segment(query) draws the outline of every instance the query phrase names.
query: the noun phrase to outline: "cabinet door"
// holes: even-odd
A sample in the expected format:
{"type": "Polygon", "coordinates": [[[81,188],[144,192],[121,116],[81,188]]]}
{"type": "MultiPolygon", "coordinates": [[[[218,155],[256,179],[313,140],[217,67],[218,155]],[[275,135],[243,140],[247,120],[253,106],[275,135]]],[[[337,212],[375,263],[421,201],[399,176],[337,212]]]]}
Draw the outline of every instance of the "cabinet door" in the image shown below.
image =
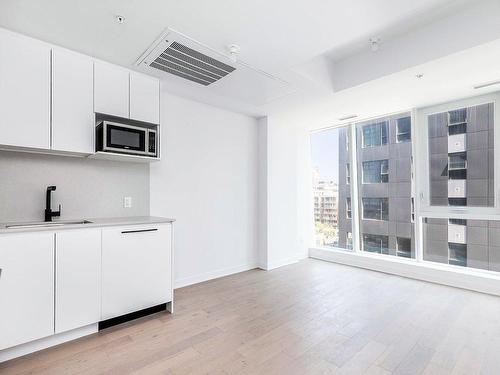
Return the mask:
{"type": "Polygon", "coordinates": [[[13,234],[0,235],[0,350],[54,334],[54,233],[43,233],[13,234]]]}
{"type": "Polygon", "coordinates": [[[159,115],[160,109],[159,105],[160,101],[160,94],[159,79],[136,73],[130,73],[130,118],[133,119],[152,123],[159,124],[159,115]]]}
{"type": "Polygon", "coordinates": [[[101,229],[82,229],[71,231],[64,231],[56,234],[56,285],[55,332],[58,333],[96,323],[100,320],[100,305],[101,299],[100,295],[101,261],[101,229]]]}
{"type": "Polygon", "coordinates": [[[112,115],[127,118],[129,117],[129,72],[123,68],[100,62],[95,62],[94,67],[94,112],[112,115]]]}
{"type": "Polygon", "coordinates": [[[6,31],[0,31],[0,144],[4,145],[46,149],[50,149],[50,48],[44,44],[19,35],[12,34],[6,31]]]}
{"type": "Polygon", "coordinates": [[[171,269],[171,224],[162,224],[161,225],[135,226],[103,229],[102,244],[102,320],[107,319],[168,302],[172,300],[171,269]]]}
{"type": "Polygon", "coordinates": [[[57,150],[90,154],[94,152],[94,126],[93,99],[93,61],[89,58],[69,52],[60,50],[52,50],[52,149],[57,150]]]}

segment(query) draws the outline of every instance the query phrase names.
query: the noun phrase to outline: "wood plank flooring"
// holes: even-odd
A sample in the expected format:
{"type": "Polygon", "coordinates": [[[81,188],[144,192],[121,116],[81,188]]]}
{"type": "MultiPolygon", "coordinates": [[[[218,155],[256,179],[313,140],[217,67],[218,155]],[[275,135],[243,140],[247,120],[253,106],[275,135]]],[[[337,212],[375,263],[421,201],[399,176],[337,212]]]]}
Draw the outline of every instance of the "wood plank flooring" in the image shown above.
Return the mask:
{"type": "Polygon", "coordinates": [[[250,271],[176,290],[176,315],[161,313],[18,359],[0,364],[0,374],[162,374],[175,375],[222,374],[280,374],[293,375],[316,374],[423,374],[427,375],[456,374],[500,374],[500,298],[321,261],[309,259],[296,264],[268,272],[257,270],[250,271]]]}

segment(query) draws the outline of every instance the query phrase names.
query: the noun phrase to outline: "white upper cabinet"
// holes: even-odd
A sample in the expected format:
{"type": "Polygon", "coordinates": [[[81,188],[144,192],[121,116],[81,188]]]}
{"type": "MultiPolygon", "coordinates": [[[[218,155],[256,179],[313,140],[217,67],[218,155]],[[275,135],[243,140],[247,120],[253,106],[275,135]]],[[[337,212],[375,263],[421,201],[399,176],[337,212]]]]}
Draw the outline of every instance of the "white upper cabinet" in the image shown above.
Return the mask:
{"type": "Polygon", "coordinates": [[[127,118],[129,117],[129,71],[120,67],[101,62],[95,62],[94,67],[94,112],[127,118]]]}
{"type": "Polygon", "coordinates": [[[46,149],[50,149],[50,46],[10,32],[0,32],[0,144],[4,145],[46,149]]]}
{"type": "Polygon", "coordinates": [[[158,79],[137,73],[131,72],[130,75],[130,118],[136,120],[157,124],[159,124],[159,117],[160,109],[159,105],[160,101],[160,88],[158,79]]]}
{"type": "Polygon", "coordinates": [[[54,49],[52,53],[52,150],[85,153],[90,154],[94,152],[93,79],[93,61],[87,57],[62,50],[54,49]]]}
{"type": "Polygon", "coordinates": [[[43,233],[25,233],[0,236],[0,350],[54,334],[54,233],[41,232],[43,233]]]}
{"type": "Polygon", "coordinates": [[[55,289],[56,293],[55,324],[55,333],[58,333],[85,326],[99,321],[101,310],[100,288],[101,270],[101,229],[82,229],[70,231],[63,231],[56,233],[56,282],[55,289]]]}

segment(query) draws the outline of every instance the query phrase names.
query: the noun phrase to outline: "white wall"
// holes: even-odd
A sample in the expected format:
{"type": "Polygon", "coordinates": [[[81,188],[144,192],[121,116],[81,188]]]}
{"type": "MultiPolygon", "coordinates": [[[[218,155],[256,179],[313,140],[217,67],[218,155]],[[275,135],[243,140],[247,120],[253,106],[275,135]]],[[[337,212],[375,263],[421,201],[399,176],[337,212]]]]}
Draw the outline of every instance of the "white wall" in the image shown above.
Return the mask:
{"type": "Polygon", "coordinates": [[[264,216],[267,223],[266,234],[266,254],[262,268],[271,269],[295,262],[300,259],[307,257],[307,251],[311,240],[310,229],[312,225],[312,219],[308,200],[311,199],[308,188],[311,180],[309,164],[309,147],[307,131],[303,121],[296,117],[297,114],[292,110],[282,114],[276,114],[268,117],[265,122],[265,131],[266,153],[265,174],[267,183],[265,212],[261,211],[260,216],[264,216]]]}
{"type": "Polygon", "coordinates": [[[150,165],[151,214],[175,218],[175,265],[174,270],[175,286],[178,287],[253,268],[258,265],[257,237],[258,191],[258,123],[256,119],[171,95],[162,88],[161,119],[162,161],[150,165]]]}

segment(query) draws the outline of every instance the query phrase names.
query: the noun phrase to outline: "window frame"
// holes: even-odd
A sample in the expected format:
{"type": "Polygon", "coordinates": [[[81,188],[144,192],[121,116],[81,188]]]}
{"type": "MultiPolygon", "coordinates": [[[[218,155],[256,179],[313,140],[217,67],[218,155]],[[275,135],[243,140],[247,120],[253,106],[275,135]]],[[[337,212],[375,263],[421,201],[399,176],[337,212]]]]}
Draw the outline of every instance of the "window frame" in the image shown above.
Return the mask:
{"type": "MultiPolygon", "coordinates": [[[[343,127],[349,129],[347,140],[351,169],[351,180],[356,182],[348,185],[352,201],[352,225],[351,230],[353,242],[353,246],[349,256],[356,258],[360,256],[376,261],[387,262],[389,268],[396,264],[418,265],[432,272],[450,272],[460,275],[466,275],[500,281],[500,272],[476,268],[437,263],[432,261],[423,259],[423,218],[452,218],[466,220],[470,219],[500,221],[500,108],[498,104],[500,100],[500,91],[492,93],[451,101],[441,104],[423,107],[416,107],[391,113],[381,113],[371,117],[358,117],[355,122],[348,122],[340,123],[321,129],[343,127]],[[397,257],[392,255],[363,253],[361,239],[361,225],[358,185],[359,178],[356,133],[356,125],[400,114],[406,112],[411,112],[411,136],[412,158],[411,171],[412,175],[413,223],[415,233],[414,244],[414,258],[397,257]],[[494,205],[490,207],[477,207],[429,206],[429,176],[428,171],[429,161],[427,116],[431,114],[483,104],[492,103],[494,114],[494,134],[493,147],[497,150],[494,154],[494,205]]],[[[342,259],[347,259],[345,249],[327,248],[334,253],[342,254],[342,259]]],[[[353,260],[353,265],[363,261],[353,260]]],[[[389,133],[388,137],[395,136],[389,133]]]]}
{"type": "Polygon", "coordinates": [[[428,217],[431,215],[441,215],[441,217],[447,217],[452,214],[457,213],[467,216],[465,219],[479,217],[492,220],[498,219],[500,212],[499,204],[500,200],[499,182],[500,174],[500,109],[498,105],[500,102],[500,92],[489,94],[458,100],[422,108],[415,109],[416,128],[415,147],[418,156],[415,160],[415,180],[416,194],[418,198],[415,203],[417,203],[419,216],[428,217]],[[494,202],[493,206],[434,206],[430,204],[430,187],[429,160],[428,123],[427,118],[431,115],[490,103],[493,104],[494,138],[493,142],[495,151],[494,154],[494,182],[493,186],[494,194],[494,202]]]}

